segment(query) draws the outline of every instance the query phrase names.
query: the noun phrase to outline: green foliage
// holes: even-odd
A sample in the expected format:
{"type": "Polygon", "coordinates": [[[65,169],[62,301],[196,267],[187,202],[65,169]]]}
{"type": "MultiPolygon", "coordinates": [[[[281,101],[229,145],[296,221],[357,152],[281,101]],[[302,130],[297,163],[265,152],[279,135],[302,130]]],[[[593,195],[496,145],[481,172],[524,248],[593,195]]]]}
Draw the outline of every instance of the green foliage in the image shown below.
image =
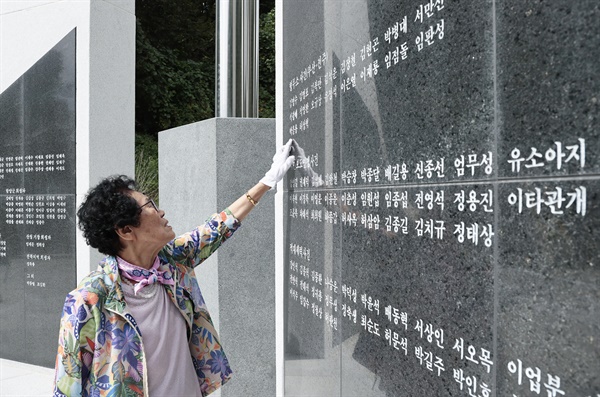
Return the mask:
{"type": "Polygon", "coordinates": [[[135,176],[136,181],[138,185],[138,189],[154,199],[158,205],[158,144],[156,138],[146,135],[136,134],[135,176]]]}
{"type": "Polygon", "coordinates": [[[214,63],[215,1],[179,0],[136,0],[136,12],[137,16],[136,33],[136,151],[135,166],[136,178],[141,190],[158,201],[158,132],[164,130],[209,118],[214,117],[214,63]]]}
{"type": "MultiPolygon", "coordinates": [[[[141,186],[141,190],[158,199],[158,132],[164,130],[214,117],[216,0],[136,0],[137,31],[136,36],[136,180],[141,186]]],[[[275,25],[274,0],[260,0],[259,63],[259,117],[275,117],[275,25]]]]}
{"type": "Polygon", "coordinates": [[[210,1],[194,0],[136,0],[136,15],[145,31],[147,39],[156,47],[162,49],[174,49],[178,51],[182,58],[206,63],[209,69],[213,69],[215,52],[215,32],[216,4],[215,0],[210,1]]]}
{"type": "Polygon", "coordinates": [[[170,48],[161,48],[153,45],[144,32],[143,27],[138,19],[137,29],[136,92],[136,130],[143,133],[156,135],[159,131],[190,123],[209,118],[214,116],[214,64],[209,68],[200,61],[180,57],[180,50],[170,48]]]}
{"type": "Polygon", "coordinates": [[[260,19],[259,42],[260,47],[259,56],[260,63],[259,66],[259,116],[267,118],[275,118],[275,9],[271,9],[268,13],[261,15],[260,19]]]}
{"type": "MultiPolygon", "coordinates": [[[[137,23],[136,46],[136,132],[155,136],[159,131],[214,117],[215,55],[216,1],[182,0],[136,0],[137,23]]],[[[275,23],[274,0],[264,0],[260,2],[259,59],[259,116],[264,117],[275,117],[275,23]]]]}

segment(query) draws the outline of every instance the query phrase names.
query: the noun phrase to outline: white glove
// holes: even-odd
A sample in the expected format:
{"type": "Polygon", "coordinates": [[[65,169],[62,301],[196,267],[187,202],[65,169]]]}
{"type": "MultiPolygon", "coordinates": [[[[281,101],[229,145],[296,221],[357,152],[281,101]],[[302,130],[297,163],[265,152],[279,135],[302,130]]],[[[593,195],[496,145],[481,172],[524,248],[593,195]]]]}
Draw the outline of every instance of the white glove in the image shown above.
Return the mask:
{"type": "Polygon", "coordinates": [[[299,146],[296,141],[296,145],[291,148],[297,152],[296,156],[298,160],[298,164],[302,165],[300,172],[304,174],[310,178],[312,187],[320,187],[324,185],[324,183],[320,175],[317,174],[312,168],[310,164],[310,160],[306,156],[303,148],[299,146]]]}
{"type": "Polygon", "coordinates": [[[273,157],[273,161],[272,165],[270,169],[260,181],[262,183],[272,188],[280,181],[295,161],[295,156],[290,155],[290,148],[292,144],[292,139],[290,139],[285,145],[281,147],[273,157]]]}

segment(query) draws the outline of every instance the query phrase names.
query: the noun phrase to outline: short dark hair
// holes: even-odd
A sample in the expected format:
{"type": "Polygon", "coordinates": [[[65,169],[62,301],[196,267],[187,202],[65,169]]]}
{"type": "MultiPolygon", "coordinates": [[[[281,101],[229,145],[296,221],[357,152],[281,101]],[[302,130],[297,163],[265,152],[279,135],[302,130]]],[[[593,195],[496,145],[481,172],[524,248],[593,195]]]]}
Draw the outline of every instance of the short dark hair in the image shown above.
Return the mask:
{"type": "Polygon", "coordinates": [[[79,220],[78,224],[88,244],[102,253],[108,255],[116,256],[123,247],[116,231],[116,227],[133,226],[140,226],[140,206],[129,193],[138,189],[134,180],[124,175],[114,175],[104,179],[97,185],[89,190],[77,213],[79,220]]]}

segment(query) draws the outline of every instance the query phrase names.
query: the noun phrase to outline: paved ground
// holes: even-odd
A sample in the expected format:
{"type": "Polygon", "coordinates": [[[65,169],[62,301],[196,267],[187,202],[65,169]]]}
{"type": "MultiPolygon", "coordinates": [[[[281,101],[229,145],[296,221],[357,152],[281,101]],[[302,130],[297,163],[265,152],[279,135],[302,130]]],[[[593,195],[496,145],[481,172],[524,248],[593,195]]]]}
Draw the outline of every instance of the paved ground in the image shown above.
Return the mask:
{"type": "Polygon", "coordinates": [[[35,366],[3,359],[0,359],[0,397],[15,397],[48,396],[52,395],[52,387],[54,376],[54,370],[47,368],[35,366]]]}

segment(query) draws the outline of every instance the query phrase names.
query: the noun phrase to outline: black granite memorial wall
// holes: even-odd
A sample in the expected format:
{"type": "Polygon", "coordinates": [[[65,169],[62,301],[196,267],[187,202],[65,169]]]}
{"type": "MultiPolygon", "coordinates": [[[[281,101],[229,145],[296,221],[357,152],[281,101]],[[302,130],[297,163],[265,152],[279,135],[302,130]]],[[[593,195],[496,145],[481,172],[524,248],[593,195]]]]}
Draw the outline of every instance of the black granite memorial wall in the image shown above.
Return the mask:
{"type": "Polygon", "coordinates": [[[76,196],[75,143],[75,31],[74,29],[13,84],[0,94],[0,358],[50,367],[54,366],[57,345],[59,320],[66,294],[76,285],[76,225],[75,206],[76,196]]]}
{"type": "Polygon", "coordinates": [[[600,396],[600,103],[600,3],[592,0],[481,0],[409,0],[309,1],[283,0],[284,141],[292,137],[298,142],[296,166],[287,178],[285,195],[285,396],[582,396],[600,396]]]}

